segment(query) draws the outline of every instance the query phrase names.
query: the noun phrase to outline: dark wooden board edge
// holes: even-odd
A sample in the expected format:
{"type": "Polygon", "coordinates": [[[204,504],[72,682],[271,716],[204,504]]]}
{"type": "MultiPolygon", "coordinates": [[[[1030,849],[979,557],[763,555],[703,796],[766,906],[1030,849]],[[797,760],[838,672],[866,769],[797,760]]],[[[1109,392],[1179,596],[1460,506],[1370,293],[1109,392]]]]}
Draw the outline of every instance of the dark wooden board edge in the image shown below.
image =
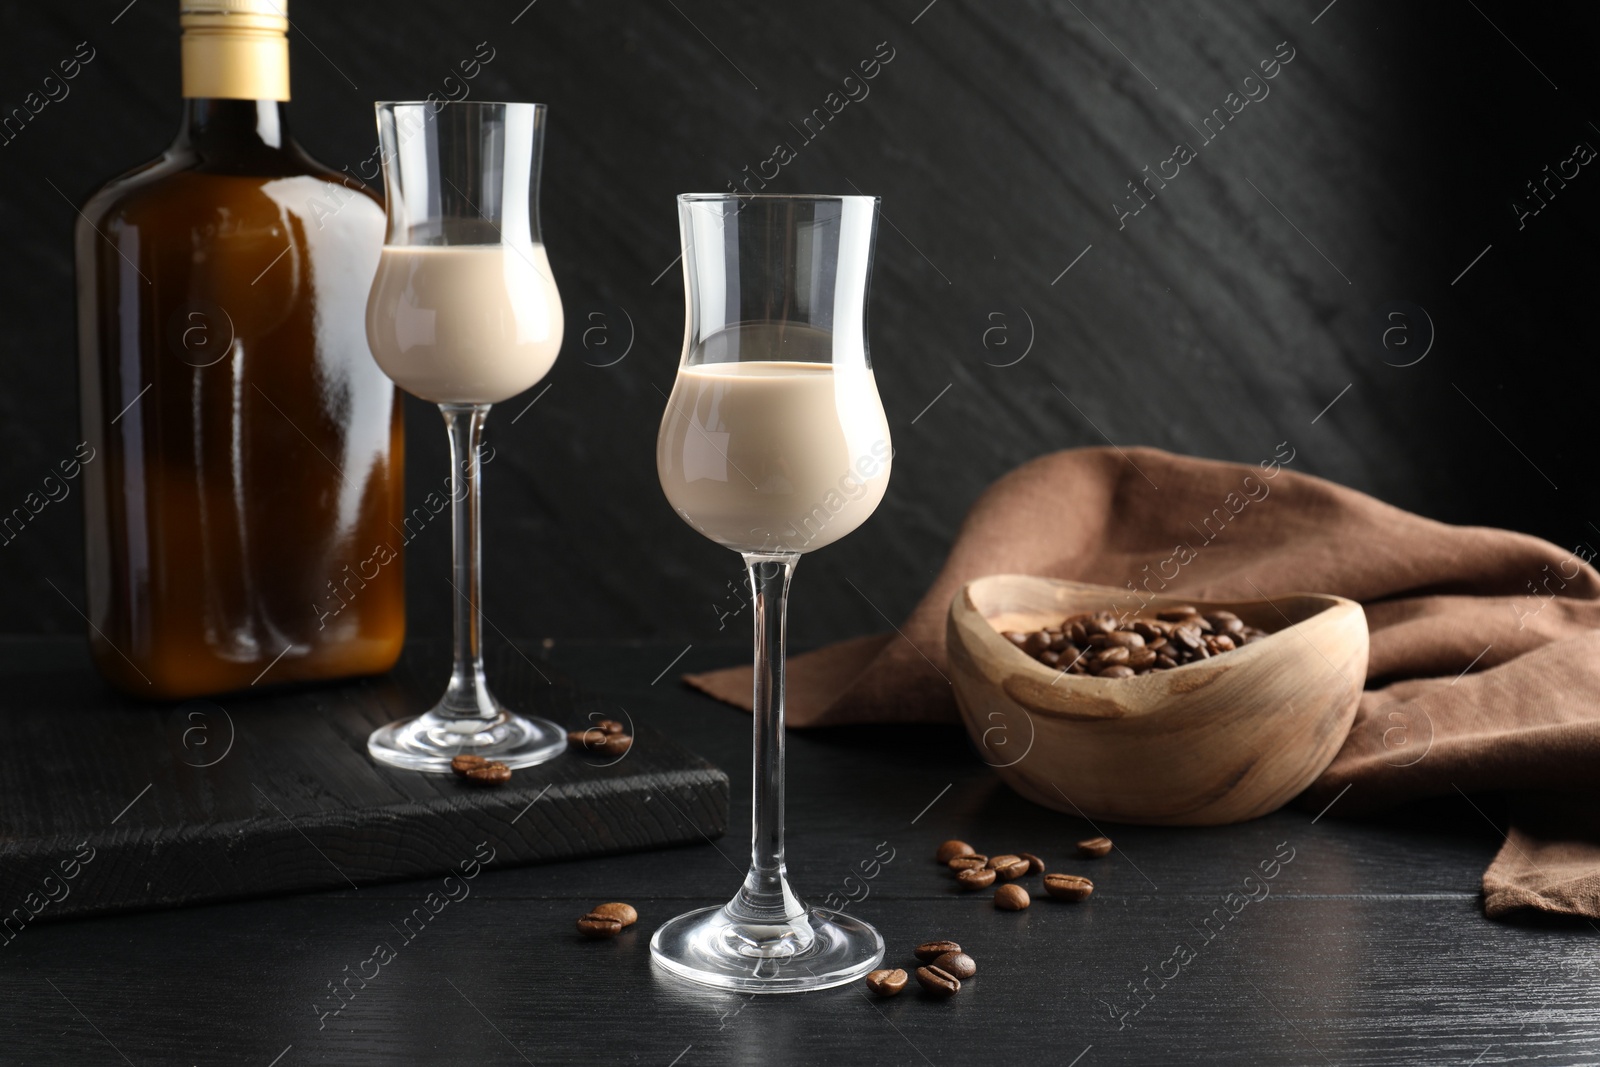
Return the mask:
{"type": "MultiPolygon", "coordinates": [[[[0,854],[1,943],[34,922],[365,885],[441,875],[475,860],[489,868],[519,866],[701,842],[723,836],[728,826],[729,781],[725,772],[680,748],[691,764],[683,769],[556,783],[541,791],[473,790],[362,813],[347,809],[299,814],[293,821],[269,808],[257,817],[164,833],[142,827],[110,828],[81,836],[29,841],[27,851],[0,854]],[[323,862],[307,864],[305,852],[322,854],[323,862]],[[442,866],[440,856],[458,857],[449,869],[442,866]],[[406,845],[415,838],[426,842],[425,848],[406,845]]],[[[643,727],[638,735],[653,746],[679,747],[643,727]]]]}

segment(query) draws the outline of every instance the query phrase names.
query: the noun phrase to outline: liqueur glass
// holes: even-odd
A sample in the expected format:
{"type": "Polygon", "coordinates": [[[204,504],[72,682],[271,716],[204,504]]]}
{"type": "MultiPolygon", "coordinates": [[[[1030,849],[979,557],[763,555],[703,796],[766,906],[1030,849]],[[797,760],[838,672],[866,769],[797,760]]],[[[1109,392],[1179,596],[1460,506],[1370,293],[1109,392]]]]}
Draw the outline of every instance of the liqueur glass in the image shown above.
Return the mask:
{"type": "Polygon", "coordinates": [[[705,536],[743,555],[753,600],[754,635],[752,860],[744,883],[728,903],[679,915],[655,931],[652,956],[665,970],[694,982],[744,992],[790,992],[826,988],[855,980],[879,965],[884,942],[872,926],[839,910],[806,904],[789,885],[784,852],[784,629],[788,586],[799,557],[849,534],[873,512],[887,487],[892,449],[868,354],[865,313],[877,218],[875,196],[750,196],[689,193],[678,199],[688,320],[680,365],[658,437],[657,466],[664,493],[681,518],[705,536]]]}
{"type": "Polygon", "coordinates": [[[556,723],[507,710],[492,694],[486,680],[480,645],[479,449],[484,421],[492,404],[513,397],[546,376],[564,335],[562,309],[539,232],[537,201],[545,107],[528,103],[432,101],[376,104],[386,192],[387,235],[367,306],[367,336],[379,365],[402,389],[440,406],[450,439],[454,610],[454,663],[450,681],[441,699],[427,712],[376,729],[367,742],[371,755],[382,764],[445,773],[456,755],[475,754],[519,768],[550,760],[566,750],[566,733],[556,723]]]}

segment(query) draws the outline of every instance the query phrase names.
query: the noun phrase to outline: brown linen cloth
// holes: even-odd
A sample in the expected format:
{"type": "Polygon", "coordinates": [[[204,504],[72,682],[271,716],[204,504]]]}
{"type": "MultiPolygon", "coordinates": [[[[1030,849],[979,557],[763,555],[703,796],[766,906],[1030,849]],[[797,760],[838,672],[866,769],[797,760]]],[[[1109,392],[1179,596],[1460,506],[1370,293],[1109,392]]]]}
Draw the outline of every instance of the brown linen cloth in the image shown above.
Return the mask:
{"type": "MultiPolygon", "coordinates": [[[[940,575],[897,633],[854,638],[789,660],[787,720],[793,726],[957,721],[957,710],[944,671],[947,605],[963,583],[990,573],[1024,573],[1210,599],[1255,599],[1297,592],[1335,593],[1363,603],[1372,633],[1368,685],[1341,753],[1299,801],[1317,810],[1336,801],[1335,814],[1353,814],[1423,797],[1475,794],[1486,790],[1545,791],[1522,813],[1484,877],[1485,910],[1492,918],[1523,908],[1600,918],[1600,818],[1594,815],[1600,778],[1600,576],[1587,562],[1595,550],[1581,545],[1576,555],[1532,536],[1496,529],[1451,526],[1416,516],[1339,485],[1293,471],[1294,449],[1286,443],[1255,467],[1195,459],[1146,448],[1069,450],[1040,457],[1003,476],[972,506],[940,575]]],[[[751,668],[742,666],[685,677],[690,684],[728,703],[750,708],[751,668]]]]}

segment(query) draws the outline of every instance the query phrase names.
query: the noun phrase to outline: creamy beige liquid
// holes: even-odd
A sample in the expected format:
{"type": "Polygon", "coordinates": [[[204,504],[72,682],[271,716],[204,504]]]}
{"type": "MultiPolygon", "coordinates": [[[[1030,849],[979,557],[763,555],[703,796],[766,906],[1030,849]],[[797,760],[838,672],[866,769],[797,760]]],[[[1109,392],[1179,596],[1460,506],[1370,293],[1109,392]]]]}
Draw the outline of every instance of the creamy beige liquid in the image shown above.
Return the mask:
{"type": "Polygon", "coordinates": [[[738,551],[806,552],[827,545],[858,528],[877,507],[887,488],[892,454],[889,431],[872,373],[863,360],[850,366],[794,361],[751,361],[712,363],[681,368],[658,436],[658,474],[668,500],[683,519],[707,537],[738,551]]]}
{"type": "Polygon", "coordinates": [[[384,247],[367,309],[368,342],[380,367],[397,384],[417,397],[438,403],[493,403],[508,399],[540,381],[552,367],[563,337],[563,312],[543,246],[466,246],[384,247]]]}

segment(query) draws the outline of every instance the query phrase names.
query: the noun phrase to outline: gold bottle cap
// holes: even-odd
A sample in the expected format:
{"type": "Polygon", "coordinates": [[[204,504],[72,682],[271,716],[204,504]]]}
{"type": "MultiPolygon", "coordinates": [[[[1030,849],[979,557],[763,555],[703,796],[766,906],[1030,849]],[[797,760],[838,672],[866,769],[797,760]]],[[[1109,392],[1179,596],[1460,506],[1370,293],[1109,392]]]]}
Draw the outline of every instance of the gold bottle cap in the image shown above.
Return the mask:
{"type": "Polygon", "coordinates": [[[180,24],[184,31],[182,42],[184,97],[289,100],[286,34],[289,28],[286,0],[179,0],[180,24]]]}

